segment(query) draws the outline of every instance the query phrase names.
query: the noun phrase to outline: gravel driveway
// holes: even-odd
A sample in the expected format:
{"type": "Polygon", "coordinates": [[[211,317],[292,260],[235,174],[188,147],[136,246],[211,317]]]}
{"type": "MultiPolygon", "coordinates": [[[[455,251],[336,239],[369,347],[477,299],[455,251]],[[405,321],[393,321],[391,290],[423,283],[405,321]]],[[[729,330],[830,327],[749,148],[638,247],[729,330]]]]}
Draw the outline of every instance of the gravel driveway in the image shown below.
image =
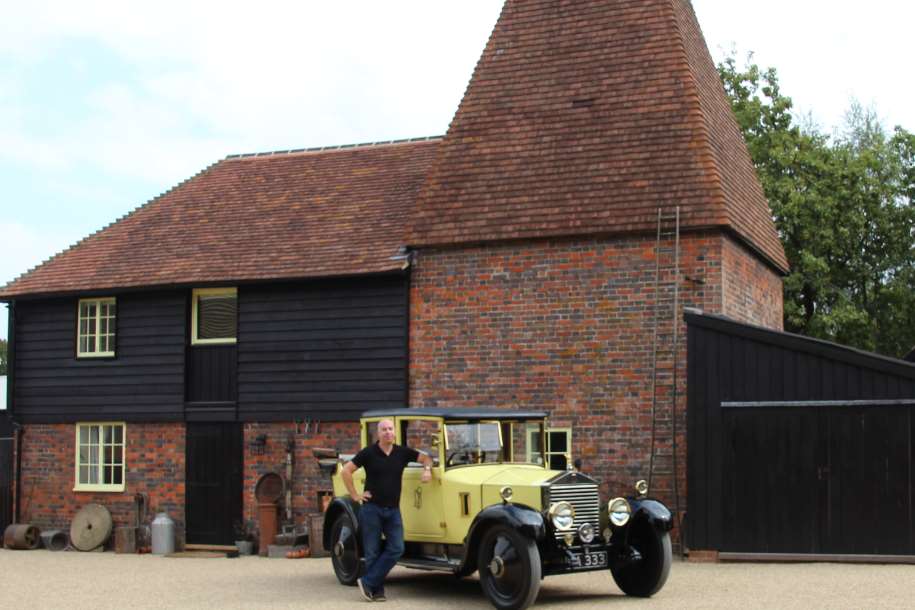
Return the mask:
{"type": "MultiPolygon", "coordinates": [[[[360,608],[364,604],[355,588],[338,585],[328,559],[204,558],[176,558],[98,553],[0,550],[1,606],[8,608],[85,608],[95,610],[110,608],[213,608],[218,610],[265,608],[319,608],[323,610],[360,608]]],[[[535,608],[541,609],[606,607],[679,608],[912,608],[915,602],[915,565],[783,564],[714,564],[675,562],[665,589],[649,600],[627,598],[619,592],[608,573],[591,573],[545,578],[535,608]]],[[[482,595],[477,578],[457,580],[447,575],[395,568],[387,584],[388,608],[485,610],[491,607],[482,595]]]]}

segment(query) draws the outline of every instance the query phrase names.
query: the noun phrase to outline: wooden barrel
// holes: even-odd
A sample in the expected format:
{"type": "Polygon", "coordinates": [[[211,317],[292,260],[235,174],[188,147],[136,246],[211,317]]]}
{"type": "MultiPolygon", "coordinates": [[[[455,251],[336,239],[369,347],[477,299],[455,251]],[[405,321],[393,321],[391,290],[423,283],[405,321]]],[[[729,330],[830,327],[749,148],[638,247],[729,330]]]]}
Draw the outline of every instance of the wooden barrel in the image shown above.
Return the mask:
{"type": "Polygon", "coordinates": [[[4,546],[9,549],[28,550],[37,549],[40,543],[40,530],[35,526],[27,524],[12,524],[7,527],[4,533],[4,546]]]}

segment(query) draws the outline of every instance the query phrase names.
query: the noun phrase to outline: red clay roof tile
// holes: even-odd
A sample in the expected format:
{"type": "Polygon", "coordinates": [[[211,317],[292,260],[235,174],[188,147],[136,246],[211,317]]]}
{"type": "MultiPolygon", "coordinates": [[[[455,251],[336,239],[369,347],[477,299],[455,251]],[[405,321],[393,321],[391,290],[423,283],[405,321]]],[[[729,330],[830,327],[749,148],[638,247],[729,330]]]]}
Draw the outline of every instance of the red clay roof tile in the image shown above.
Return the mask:
{"type": "Polygon", "coordinates": [[[409,209],[434,158],[440,139],[282,154],[231,157],[221,161],[0,289],[0,299],[30,294],[66,293],[159,285],[185,285],[252,280],[336,276],[390,271],[402,268],[403,260],[394,258],[403,246],[403,229],[409,209]]]}
{"type": "Polygon", "coordinates": [[[594,0],[570,2],[555,0],[508,0],[444,141],[436,140],[227,158],[2,288],[0,297],[149,286],[344,275],[389,271],[403,265],[393,257],[405,241],[416,246],[653,230],[658,207],[681,206],[683,228],[727,227],[779,269],[788,265],[759,184],[688,0],[594,0]]]}
{"type": "Polygon", "coordinates": [[[578,0],[508,0],[481,58],[413,211],[407,242],[414,247],[512,239],[654,230],[659,206],[669,212],[679,205],[684,229],[717,226],[732,230],[779,270],[789,268],[766,201],[688,0],[578,0]]]}

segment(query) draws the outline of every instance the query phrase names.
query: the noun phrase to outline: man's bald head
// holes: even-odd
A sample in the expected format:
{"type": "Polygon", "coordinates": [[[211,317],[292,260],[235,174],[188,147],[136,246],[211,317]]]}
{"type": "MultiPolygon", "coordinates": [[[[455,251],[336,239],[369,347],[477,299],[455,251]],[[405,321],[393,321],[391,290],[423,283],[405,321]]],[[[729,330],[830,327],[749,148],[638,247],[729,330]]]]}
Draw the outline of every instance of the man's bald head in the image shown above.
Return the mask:
{"type": "Polygon", "coordinates": [[[395,432],[394,421],[391,419],[383,419],[378,422],[376,426],[377,436],[380,446],[388,447],[394,444],[395,438],[395,432]]]}

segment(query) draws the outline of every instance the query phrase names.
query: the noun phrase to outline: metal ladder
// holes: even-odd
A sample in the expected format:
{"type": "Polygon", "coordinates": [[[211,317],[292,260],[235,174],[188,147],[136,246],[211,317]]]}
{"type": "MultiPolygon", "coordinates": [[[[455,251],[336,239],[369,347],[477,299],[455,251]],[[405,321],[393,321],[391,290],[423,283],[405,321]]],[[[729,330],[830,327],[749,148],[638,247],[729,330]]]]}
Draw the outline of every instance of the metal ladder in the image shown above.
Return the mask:
{"type": "Polygon", "coordinates": [[[680,512],[677,453],[677,407],[678,393],[680,285],[681,281],[680,258],[680,209],[678,205],[672,214],[664,215],[662,208],[658,208],[655,250],[654,306],[652,325],[651,364],[651,444],[648,479],[649,489],[653,489],[655,474],[671,477],[676,523],[679,528],[680,512]],[[670,368],[659,374],[659,362],[670,362],[670,368]],[[669,446],[661,448],[659,436],[669,441],[669,446]]]}

